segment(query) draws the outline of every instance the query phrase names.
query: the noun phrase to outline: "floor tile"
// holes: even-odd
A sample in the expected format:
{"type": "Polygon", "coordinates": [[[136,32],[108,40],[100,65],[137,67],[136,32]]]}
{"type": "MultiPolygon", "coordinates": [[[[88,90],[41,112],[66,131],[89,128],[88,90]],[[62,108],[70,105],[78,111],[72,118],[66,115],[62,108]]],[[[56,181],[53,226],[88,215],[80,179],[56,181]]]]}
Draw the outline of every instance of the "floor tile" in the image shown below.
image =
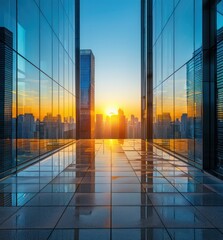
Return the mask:
{"type": "Polygon", "coordinates": [[[41,229],[53,228],[56,224],[63,212],[65,208],[63,207],[24,207],[20,209],[17,212],[1,225],[0,224],[0,229],[28,229],[43,228],[41,229]]]}
{"type": "Polygon", "coordinates": [[[180,240],[189,239],[196,240],[223,239],[223,181],[216,178],[174,157],[151,145],[147,145],[147,151],[145,142],[138,140],[125,140],[121,142],[114,140],[81,140],[76,144],[68,146],[49,157],[7,178],[0,182],[0,239],[29,239],[82,240],[90,239],[105,240],[142,240],[146,239],[165,240],[175,239],[180,240]]]}
{"type": "Polygon", "coordinates": [[[192,205],[179,193],[148,193],[148,197],[149,197],[153,205],[156,206],[162,205],[165,206],[178,206],[192,205]]]}
{"type": "Polygon", "coordinates": [[[143,228],[141,229],[113,229],[112,232],[112,240],[121,240],[119,239],[126,240],[148,240],[171,240],[167,232],[164,228],[159,229],[155,228],[145,229],[147,228],[143,228]]]}
{"type": "Polygon", "coordinates": [[[194,205],[208,206],[216,206],[220,205],[223,206],[223,196],[220,195],[215,193],[183,193],[183,196],[190,202],[194,205]]]}
{"type": "Polygon", "coordinates": [[[223,206],[198,206],[197,208],[203,215],[209,219],[214,226],[219,228],[223,228],[223,206]]]}
{"type": "Polygon", "coordinates": [[[17,230],[13,230],[9,229],[11,230],[0,230],[0,239],[3,240],[47,240],[51,232],[51,230],[17,230]]]}
{"type": "Polygon", "coordinates": [[[37,195],[26,204],[26,206],[65,206],[68,204],[71,199],[73,195],[73,193],[38,193],[37,195]]]}
{"type": "Polygon", "coordinates": [[[143,193],[112,193],[112,204],[113,206],[118,205],[128,206],[129,205],[152,205],[152,203],[150,199],[149,198],[146,193],[142,192],[143,193]]]}
{"type": "Polygon", "coordinates": [[[218,240],[223,239],[223,234],[219,231],[215,229],[167,229],[170,234],[171,238],[174,240],[189,240],[187,239],[194,240],[214,240],[214,239],[218,240]]]}
{"type": "Polygon", "coordinates": [[[69,229],[55,229],[51,235],[49,239],[50,240],[110,240],[110,229],[69,229]]]}
{"type": "Polygon", "coordinates": [[[57,228],[105,228],[109,228],[110,226],[110,207],[98,207],[90,206],[88,207],[68,207],[61,218],[58,224],[57,223],[57,228]]]}
{"type": "Polygon", "coordinates": [[[202,215],[198,210],[193,207],[188,206],[186,207],[179,206],[171,207],[166,206],[162,207],[156,207],[156,209],[165,226],[168,228],[213,228],[213,226],[207,219],[207,218],[202,215]]]}
{"type": "Polygon", "coordinates": [[[156,228],[163,227],[163,225],[161,221],[154,208],[150,206],[113,206],[112,209],[112,228],[150,228],[154,227],[156,228]]]}
{"type": "Polygon", "coordinates": [[[95,206],[106,205],[110,205],[111,201],[111,198],[110,193],[75,193],[69,205],[74,206],[95,206]]]}

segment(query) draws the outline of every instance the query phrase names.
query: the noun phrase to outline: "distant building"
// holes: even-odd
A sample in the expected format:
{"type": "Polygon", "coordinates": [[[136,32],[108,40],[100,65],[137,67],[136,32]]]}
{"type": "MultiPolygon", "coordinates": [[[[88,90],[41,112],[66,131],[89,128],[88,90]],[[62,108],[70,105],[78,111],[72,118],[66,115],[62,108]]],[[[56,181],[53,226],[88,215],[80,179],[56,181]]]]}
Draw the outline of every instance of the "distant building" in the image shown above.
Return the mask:
{"type": "Polygon", "coordinates": [[[80,53],[80,108],[80,138],[87,139],[91,139],[95,137],[95,59],[93,54],[91,50],[81,50],[80,53]]]}
{"type": "Polygon", "coordinates": [[[96,114],[96,118],[95,133],[95,137],[96,139],[100,139],[104,138],[104,125],[103,118],[103,114],[96,114]]]}
{"type": "Polygon", "coordinates": [[[119,124],[119,139],[125,139],[126,137],[126,119],[124,113],[122,109],[120,109],[118,110],[119,124]]]}
{"type": "Polygon", "coordinates": [[[128,120],[127,133],[127,138],[134,139],[141,138],[141,122],[133,115],[131,115],[131,118],[129,122],[128,120]]]}
{"type": "Polygon", "coordinates": [[[111,120],[109,116],[106,116],[106,118],[104,128],[104,138],[108,139],[111,138],[111,120]]]}
{"type": "Polygon", "coordinates": [[[111,136],[110,138],[114,139],[118,139],[119,137],[119,116],[117,115],[112,115],[111,118],[111,136]]]}

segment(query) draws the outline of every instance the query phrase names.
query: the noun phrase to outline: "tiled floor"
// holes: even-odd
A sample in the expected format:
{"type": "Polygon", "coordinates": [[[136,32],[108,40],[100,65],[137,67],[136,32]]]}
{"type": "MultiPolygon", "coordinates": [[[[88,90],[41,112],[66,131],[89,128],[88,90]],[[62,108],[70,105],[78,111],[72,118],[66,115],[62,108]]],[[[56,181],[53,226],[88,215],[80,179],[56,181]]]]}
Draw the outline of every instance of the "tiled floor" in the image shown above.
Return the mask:
{"type": "Polygon", "coordinates": [[[7,240],[15,239],[24,240],[43,240],[47,239],[54,240],[142,240],[146,239],[165,240],[175,239],[184,240],[214,240],[223,239],[223,182],[216,178],[170,156],[140,140],[82,140],[75,144],[71,145],[40,162],[27,168],[21,172],[0,182],[0,240],[7,240]]]}

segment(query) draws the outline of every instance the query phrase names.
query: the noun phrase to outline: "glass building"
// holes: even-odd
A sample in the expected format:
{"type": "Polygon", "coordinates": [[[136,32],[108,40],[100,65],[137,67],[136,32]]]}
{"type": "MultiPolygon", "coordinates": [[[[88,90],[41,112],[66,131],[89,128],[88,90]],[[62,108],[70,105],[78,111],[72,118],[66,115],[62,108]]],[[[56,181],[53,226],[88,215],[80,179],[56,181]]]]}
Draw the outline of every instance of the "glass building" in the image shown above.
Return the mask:
{"type": "Polygon", "coordinates": [[[0,174],[6,174],[8,170],[12,170],[16,167],[22,166],[34,159],[38,160],[40,156],[64,145],[72,141],[75,137],[75,116],[76,112],[75,103],[75,2],[72,0],[61,1],[59,0],[28,0],[20,0],[16,1],[12,0],[0,0],[0,68],[1,82],[0,89],[1,93],[0,98],[0,121],[1,125],[0,130],[0,155],[4,157],[0,164],[0,174]]]}
{"type": "Polygon", "coordinates": [[[222,76],[222,53],[223,1],[215,0],[191,0],[187,1],[181,0],[171,0],[167,1],[161,0],[144,0],[142,3],[142,29],[141,33],[142,37],[142,64],[146,69],[142,68],[142,118],[145,122],[143,132],[147,131],[145,137],[156,145],[199,167],[200,168],[213,171],[222,172],[223,137],[222,132],[222,86],[221,82],[222,76]]]}
{"type": "Polygon", "coordinates": [[[80,108],[80,138],[83,139],[91,139],[95,137],[95,59],[93,54],[91,50],[81,50],[80,53],[80,108]]]}

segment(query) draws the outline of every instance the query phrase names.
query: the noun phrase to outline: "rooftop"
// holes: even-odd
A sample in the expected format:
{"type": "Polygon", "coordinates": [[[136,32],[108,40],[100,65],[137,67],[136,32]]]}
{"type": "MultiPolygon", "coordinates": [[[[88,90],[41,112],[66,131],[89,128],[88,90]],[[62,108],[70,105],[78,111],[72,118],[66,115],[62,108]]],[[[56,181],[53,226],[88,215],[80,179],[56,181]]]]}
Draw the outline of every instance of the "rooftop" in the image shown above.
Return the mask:
{"type": "Polygon", "coordinates": [[[135,240],[144,239],[205,239],[223,239],[223,188],[222,181],[189,165],[146,143],[142,140],[82,140],[70,145],[49,157],[0,182],[0,239],[59,239],[92,239],[102,240],[111,239],[121,239],[125,236],[135,240]]]}

